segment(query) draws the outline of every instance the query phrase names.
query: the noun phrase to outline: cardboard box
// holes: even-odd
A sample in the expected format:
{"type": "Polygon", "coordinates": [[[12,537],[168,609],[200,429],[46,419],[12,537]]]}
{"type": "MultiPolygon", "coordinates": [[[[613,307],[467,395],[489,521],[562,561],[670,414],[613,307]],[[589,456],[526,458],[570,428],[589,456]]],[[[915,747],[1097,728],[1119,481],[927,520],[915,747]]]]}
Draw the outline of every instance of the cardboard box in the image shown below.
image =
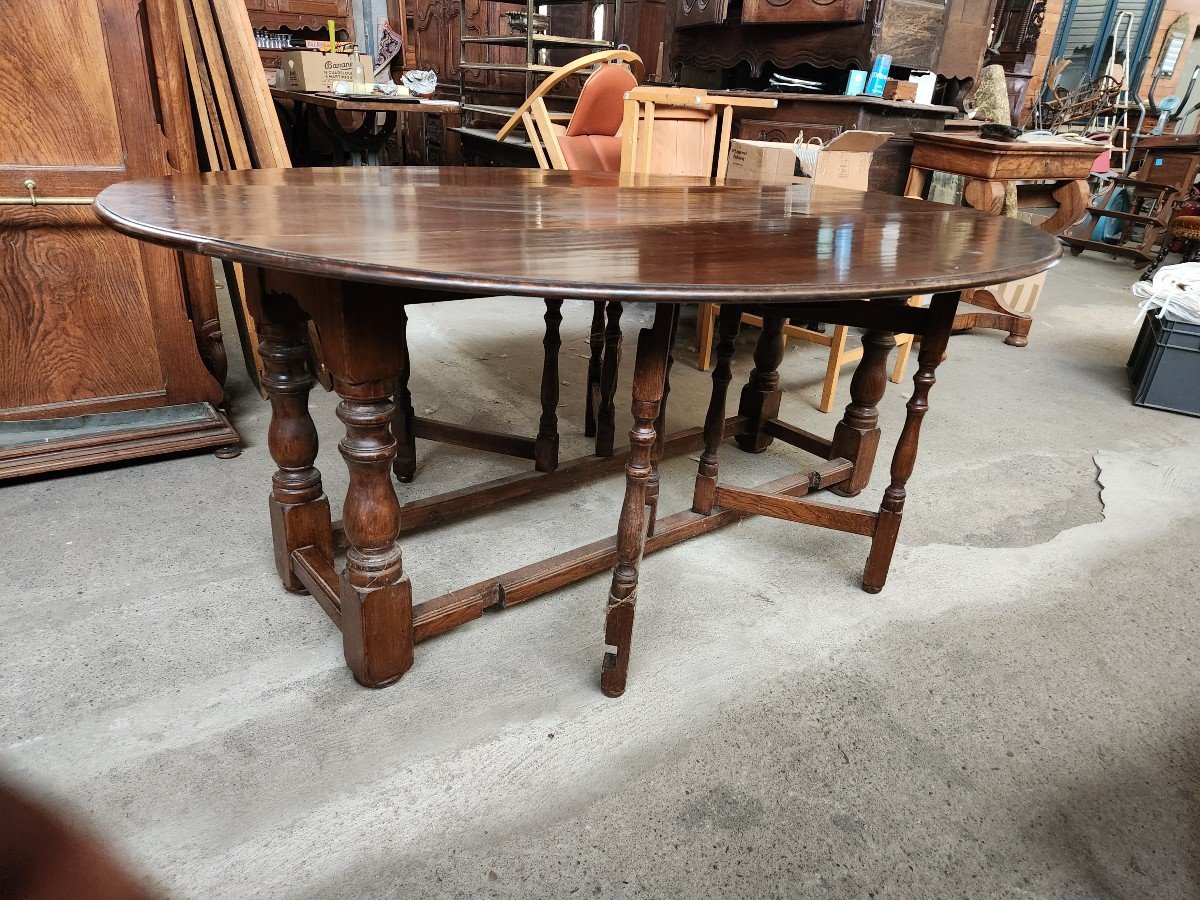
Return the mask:
{"type": "Polygon", "coordinates": [[[829,141],[823,148],[809,147],[804,159],[798,157],[791,143],[744,140],[731,140],[727,173],[728,180],[743,180],[777,184],[803,183],[834,186],[861,191],[867,191],[868,175],[873,151],[891,137],[890,133],[849,130],[829,141]]]}
{"type": "Polygon", "coordinates": [[[303,50],[294,50],[282,52],[283,87],[289,90],[329,92],[336,81],[355,82],[355,66],[362,65],[365,80],[372,81],[372,60],[364,54],[331,53],[303,50]]]}
{"type": "Polygon", "coordinates": [[[283,57],[287,50],[276,48],[270,49],[258,48],[258,54],[264,70],[283,69],[283,57]]]}

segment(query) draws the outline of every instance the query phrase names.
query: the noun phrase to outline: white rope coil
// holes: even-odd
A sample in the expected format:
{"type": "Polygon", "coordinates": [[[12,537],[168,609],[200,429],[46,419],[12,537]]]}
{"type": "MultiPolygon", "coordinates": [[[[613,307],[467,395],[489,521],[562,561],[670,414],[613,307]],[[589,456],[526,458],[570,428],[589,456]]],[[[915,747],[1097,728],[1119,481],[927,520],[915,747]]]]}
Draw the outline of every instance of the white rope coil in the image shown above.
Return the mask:
{"type": "Polygon", "coordinates": [[[1190,262],[1161,268],[1150,281],[1138,281],[1132,285],[1131,292],[1141,299],[1135,324],[1141,321],[1142,317],[1156,310],[1154,314],[1161,318],[1168,316],[1194,324],[1200,325],[1200,263],[1190,262]]]}

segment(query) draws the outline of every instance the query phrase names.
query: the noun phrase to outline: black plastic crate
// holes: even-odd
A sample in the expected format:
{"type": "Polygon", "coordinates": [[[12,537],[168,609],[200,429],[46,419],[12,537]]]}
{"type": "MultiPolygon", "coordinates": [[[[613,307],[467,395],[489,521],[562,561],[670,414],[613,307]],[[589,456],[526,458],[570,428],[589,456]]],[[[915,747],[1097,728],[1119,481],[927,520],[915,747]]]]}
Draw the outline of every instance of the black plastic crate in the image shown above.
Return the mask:
{"type": "Polygon", "coordinates": [[[1127,365],[1135,405],[1200,417],[1200,326],[1169,317],[1160,318],[1147,313],[1127,365]]]}

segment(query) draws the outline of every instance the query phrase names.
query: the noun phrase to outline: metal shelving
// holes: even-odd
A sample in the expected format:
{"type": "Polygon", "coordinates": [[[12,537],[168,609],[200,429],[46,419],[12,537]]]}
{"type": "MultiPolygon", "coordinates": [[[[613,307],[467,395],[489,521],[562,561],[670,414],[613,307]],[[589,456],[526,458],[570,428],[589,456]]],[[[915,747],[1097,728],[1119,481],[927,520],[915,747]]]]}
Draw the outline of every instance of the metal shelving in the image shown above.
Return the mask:
{"type": "MultiPolygon", "coordinates": [[[[555,71],[559,67],[539,61],[543,51],[580,50],[580,55],[616,47],[622,0],[525,0],[527,33],[502,35],[468,35],[466,0],[458,0],[460,39],[459,99],[463,112],[500,120],[507,119],[517,107],[471,101],[472,86],[466,83],[465,72],[504,72],[525,73],[523,100],[532,92],[540,77],[555,71]],[[541,9],[566,5],[585,5],[590,11],[602,6],[612,10],[605,17],[604,32],[610,39],[580,38],[549,34],[532,34],[532,22],[541,9]],[[495,62],[491,56],[490,47],[525,47],[524,62],[495,62]],[[466,58],[469,46],[484,47],[485,58],[481,61],[473,61],[466,58]]],[[[511,0],[484,0],[484,2],[511,2],[511,0]]],[[[470,131],[487,131],[476,127],[470,131]]]]}

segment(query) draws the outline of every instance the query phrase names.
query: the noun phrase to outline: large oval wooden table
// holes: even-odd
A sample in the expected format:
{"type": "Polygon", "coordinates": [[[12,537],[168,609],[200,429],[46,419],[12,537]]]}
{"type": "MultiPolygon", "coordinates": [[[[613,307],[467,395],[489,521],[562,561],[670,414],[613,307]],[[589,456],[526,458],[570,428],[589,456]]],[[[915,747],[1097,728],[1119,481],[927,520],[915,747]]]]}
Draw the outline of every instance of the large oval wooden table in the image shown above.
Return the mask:
{"type": "Polygon", "coordinates": [[[805,186],[715,185],[706,180],[502,169],[356,168],[235,172],[118,184],[100,193],[95,210],[113,228],[140,239],[257,267],[249,282],[272,410],[268,444],[277,466],[269,504],[277,567],[286,589],[311,592],[342,631],[347,664],[361,684],[380,687],[398,679],[413,663],[413,643],[615,565],[607,609],[602,690],[615,697],[624,690],[641,556],[754,513],[868,536],[872,542],[862,586],[878,592],[889,568],[934,372],[946,350],[961,290],[1031,276],[1053,265],[1061,253],[1053,237],[1029,225],[976,211],[884,195],[805,186]],[[407,394],[408,363],[403,331],[405,304],[494,295],[511,296],[514,305],[545,297],[640,301],[659,303],[653,325],[638,334],[626,494],[615,536],[413,606],[400,551],[401,509],[390,475],[398,444],[411,440],[391,398],[407,394]],[[657,422],[680,303],[721,302],[717,361],[692,509],[657,520],[657,422]],[[782,323],[790,316],[867,328],[848,407],[831,440],[779,420],[782,323]],[[895,332],[923,336],[914,388],[878,512],[804,498],[824,488],[852,497],[867,485],[880,435],[877,412],[895,332]],[[307,326],[310,319],[319,333],[324,363],[332,374],[346,437],[339,443],[350,477],[340,530],[333,522],[316,463],[318,437],[308,410],[307,326]],[[730,435],[744,451],[761,452],[775,439],[816,455],[816,468],[751,489],[717,485],[717,448],[730,435]],[[764,325],[736,416],[724,416],[735,336],[743,309],[764,316],[764,325]],[[914,294],[933,294],[927,308],[905,305],[914,294]],[[345,568],[335,569],[335,548],[346,547],[345,568]]]}

